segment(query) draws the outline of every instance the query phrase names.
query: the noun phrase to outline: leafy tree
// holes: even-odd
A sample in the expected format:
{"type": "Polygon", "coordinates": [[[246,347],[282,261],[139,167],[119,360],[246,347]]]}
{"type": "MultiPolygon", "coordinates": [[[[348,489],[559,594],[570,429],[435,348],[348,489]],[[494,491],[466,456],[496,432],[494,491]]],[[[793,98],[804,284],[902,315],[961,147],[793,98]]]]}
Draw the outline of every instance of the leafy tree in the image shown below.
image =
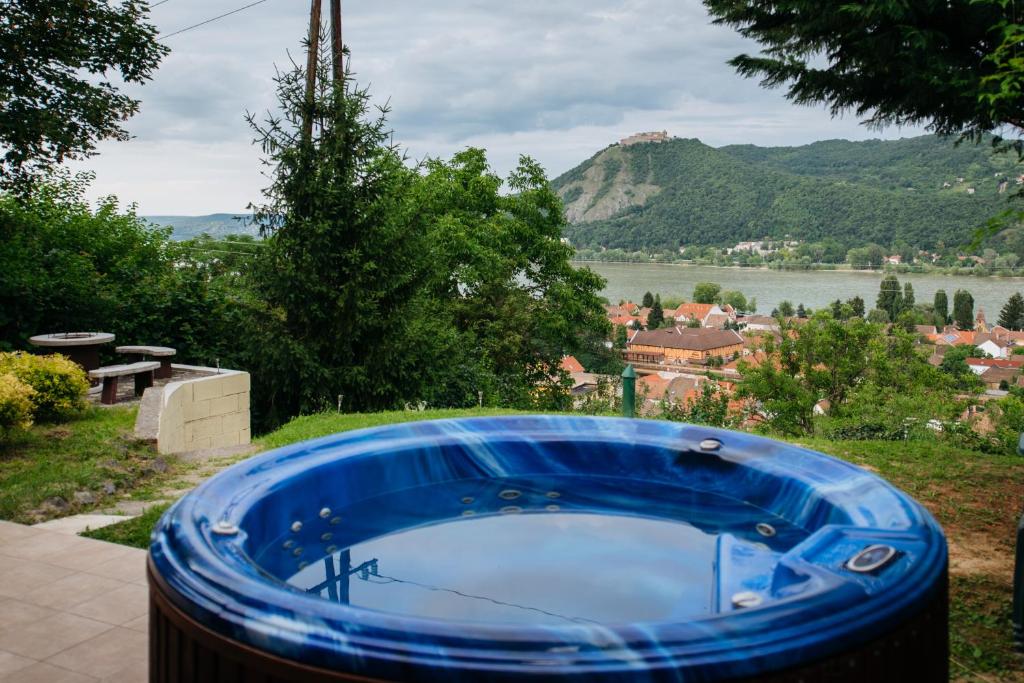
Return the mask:
{"type": "Polygon", "coordinates": [[[766,87],[788,86],[787,97],[800,104],[825,104],[836,115],[851,109],[874,125],[922,124],[941,134],[965,134],[976,138],[1005,126],[1023,127],[1020,65],[1015,62],[1023,36],[1011,3],[1000,0],[956,0],[940,3],[912,3],[870,2],[851,4],[843,0],[766,2],[754,0],[704,0],[717,22],[736,27],[741,34],[763,45],[763,56],[741,55],[730,61],[743,76],[761,76],[766,87]]]}
{"type": "Polygon", "coordinates": [[[85,174],[74,177],[56,176],[39,183],[32,194],[19,199],[0,193],[0,349],[28,349],[27,337],[39,333],[97,329],[115,334],[120,343],[161,344],[177,348],[180,362],[211,365],[220,357],[225,365],[236,362],[237,332],[246,296],[235,274],[227,275],[189,244],[172,242],[168,230],[155,230],[131,210],[120,207],[114,197],[105,198],[93,209],[85,196],[92,176],[85,174]]]}
{"type": "Polygon", "coordinates": [[[821,311],[799,327],[784,324],[781,339],[768,338],[764,345],[769,359],[753,368],[741,360],[740,368],[744,378],[738,388],[738,394],[759,401],[772,427],[785,434],[806,434],[813,430],[813,412],[815,404],[822,399],[829,401],[831,414],[843,415],[852,396],[869,386],[884,389],[895,395],[920,387],[940,388],[945,379],[920,356],[913,336],[896,329],[888,336],[882,327],[855,317],[847,321],[836,321],[827,311],[821,311]]]}
{"type": "Polygon", "coordinates": [[[701,328],[702,326],[700,320],[694,319],[689,319],[686,326],[687,328],[694,329],[701,328]]]}
{"type": "Polygon", "coordinates": [[[807,313],[802,303],[800,303],[797,308],[796,313],[796,317],[803,319],[807,318],[807,313]]]}
{"type": "Polygon", "coordinates": [[[880,310],[885,311],[890,321],[895,321],[904,308],[903,297],[901,291],[900,284],[896,276],[889,275],[882,279],[876,304],[876,308],[880,310]]]}
{"type": "Polygon", "coordinates": [[[600,359],[601,349],[591,350],[609,337],[610,328],[597,296],[605,281],[587,269],[575,269],[571,263],[572,249],[559,240],[565,225],[564,208],[537,163],[524,156],[507,180],[507,190],[489,167],[484,151],[472,148],[456,154],[452,161],[429,160],[412,205],[428,224],[429,257],[438,275],[428,297],[451,317],[458,341],[457,351],[440,364],[444,372],[456,375],[448,384],[461,381],[463,387],[432,395],[434,405],[465,405],[472,402],[480,384],[493,405],[548,409],[568,407],[565,395],[553,386],[541,403],[535,387],[549,385],[550,371],[567,352],[600,359]],[[461,366],[472,369],[473,381],[461,379],[461,366]]]}
{"type": "Polygon", "coordinates": [[[1019,292],[1012,295],[1002,309],[999,316],[998,324],[1008,329],[1018,331],[1024,328],[1024,298],[1019,292]]]}
{"type": "Polygon", "coordinates": [[[663,325],[665,318],[660,298],[660,295],[656,295],[650,312],[649,311],[647,326],[650,329],[657,329],[663,325]]]}
{"type": "Polygon", "coordinates": [[[696,283],[694,290],[693,299],[695,303],[704,304],[714,304],[720,302],[722,287],[715,283],[706,282],[696,283]]]}
{"type": "Polygon", "coordinates": [[[954,293],[953,314],[953,321],[960,330],[974,330],[974,301],[972,296],[967,290],[958,290],[954,293]]]}
{"type": "Polygon", "coordinates": [[[792,303],[787,300],[783,300],[778,307],[778,312],[780,316],[785,317],[793,317],[795,314],[795,310],[792,303]]]}
{"type": "Polygon", "coordinates": [[[644,295],[642,301],[642,307],[649,308],[653,306],[654,300],[652,293],[648,291],[644,295]]]}
{"type": "Polygon", "coordinates": [[[830,304],[830,311],[833,317],[838,320],[842,320],[849,317],[848,315],[844,317],[843,304],[841,300],[837,299],[830,304]]]}
{"type": "Polygon", "coordinates": [[[748,310],[749,302],[742,292],[731,290],[721,293],[721,303],[732,306],[737,312],[744,312],[748,310]]]}
{"type": "Polygon", "coordinates": [[[884,310],[876,308],[871,310],[866,317],[866,321],[876,324],[884,325],[890,323],[891,319],[888,312],[884,310]]]}
{"type": "Polygon", "coordinates": [[[934,298],[934,312],[937,322],[937,326],[942,327],[950,322],[948,299],[945,291],[941,289],[936,291],[934,298]]]}
{"type": "Polygon", "coordinates": [[[856,296],[847,301],[850,306],[853,316],[863,318],[865,314],[865,302],[860,296],[856,296]]]}
{"type": "Polygon", "coordinates": [[[137,0],[113,4],[104,0],[78,0],[74,3],[30,0],[5,0],[0,3],[0,99],[0,150],[5,151],[0,162],[0,185],[24,191],[58,163],[91,155],[97,142],[108,139],[128,140],[130,134],[120,125],[139,110],[139,102],[120,90],[120,83],[141,84],[148,80],[169,50],[156,41],[156,28],[147,22],[149,5],[137,0]]]}
{"type": "Polygon", "coordinates": [[[683,404],[671,403],[664,403],[661,408],[662,416],[670,420],[717,427],[733,427],[736,421],[729,415],[729,395],[723,391],[718,383],[713,381],[709,381],[702,384],[697,396],[683,404]]]}
{"type": "Polygon", "coordinates": [[[628,331],[624,325],[615,325],[615,337],[613,343],[613,348],[617,350],[622,350],[626,348],[628,341],[628,331]]]}
{"type": "Polygon", "coordinates": [[[984,384],[965,362],[967,358],[983,358],[988,356],[984,352],[976,347],[965,345],[960,345],[947,349],[938,368],[951,378],[958,389],[968,391],[979,391],[984,384]]]}

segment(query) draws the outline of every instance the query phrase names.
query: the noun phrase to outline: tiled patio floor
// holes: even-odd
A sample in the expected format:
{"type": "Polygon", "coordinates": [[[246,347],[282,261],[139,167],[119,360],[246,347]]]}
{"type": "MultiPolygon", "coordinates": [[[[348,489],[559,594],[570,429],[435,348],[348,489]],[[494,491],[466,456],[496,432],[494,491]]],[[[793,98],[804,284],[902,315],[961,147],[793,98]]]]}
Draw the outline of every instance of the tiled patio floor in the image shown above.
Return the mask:
{"type": "Polygon", "coordinates": [[[66,683],[107,682],[144,683],[147,679],[148,596],[145,575],[145,551],[52,531],[0,521],[0,683],[66,683]]]}

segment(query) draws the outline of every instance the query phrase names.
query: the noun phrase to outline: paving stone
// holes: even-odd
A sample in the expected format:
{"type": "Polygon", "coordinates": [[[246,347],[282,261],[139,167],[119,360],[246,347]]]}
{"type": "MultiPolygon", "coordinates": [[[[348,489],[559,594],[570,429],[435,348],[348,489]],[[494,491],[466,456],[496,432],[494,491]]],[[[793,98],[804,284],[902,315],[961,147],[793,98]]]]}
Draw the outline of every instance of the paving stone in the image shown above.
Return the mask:
{"type": "Polygon", "coordinates": [[[68,607],[68,612],[118,626],[125,625],[137,619],[148,619],[148,589],[144,586],[133,584],[128,584],[74,606],[68,607]]]}
{"type": "Polygon", "coordinates": [[[36,663],[35,660],[4,651],[0,651],[0,676],[2,676],[22,670],[36,663]]]}
{"type": "Polygon", "coordinates": [[[149,679],[148,674],[148,658],[140,662],[133,662],[126,667],[114,674],[103,678],[101,683],[147,683],[149,679]]]}
{"type": "Polygon", "coordinates": [[[126,583],[130,583],[147,586],[146,573],[146,552],[140,549],[127,548],[131,551],[129,555],[118,557],[98,565],[91,567],[85,571],[91,574],[117,580],[126,583]]]}
{"type": "Polygon", "coordinates": [[[75,573],[72,569],[55,566],[44,562],[14,558],[12,564],[7,564],[12,558],[6,558],[0,570],[0,597],[21,598],[27,593],[39,587],[59,580],[75,573]]]}
{"type": "Polygon", "coordinates": [[[130,664],[144,663],[148,655],[148,642],[146,636],[136,631],[122,628],[115,628],[61,652],[47,659],[47,663],[100,679],[122,671],[130,664]]]}
{"type": "Polygon", "coordinates": [[[48,664],[40,662],[19,671],[0,678],[3,683],[95,683],[99,679],[48,664]]]}
{"type": "Polygon", "coordinates": [[[0,545],[23,538],[27,538],[33,535],[31,528],[26,526],[5,521],[0,521],[0,545]]]}
{"type": "Polygon", "coordinates": [[[94,567],[117,560],[131,561],[131,558],[137,558],[140,551],[136,549],[120,545],[93,540],[84,546],[77,548],[73,552],[61,553],[48,556],[45,560],[48,564],[83,571],[88,571],[94,567]]]}
{"type": "Polygon", "coordinates": [[[92,574],[82,573],[75,573],[56,581],[40,585],[19,597],[23,601],[42,606],[63,609],[69,608],[110,592],[121,586],[122,582],[109,578],[92,574]]]}
{"type": "Polygon", "coordinates": [[[0,624],[4,628],[13,627],[28,624],[51,616],[58,612],[54,609],[33,604],[14,599],[2,599],[0,603],[0,624]]]}
{"type": "Polygon", "coordinates": [[[124,624],[122,627],[148,634],[149,628],[149,624],[148,603],[147,606],[147,612],[146,614],[124,624]]]}
{"type": "Polygon", "coordinates": [[[41,660],[84,642],[114,628],[108,624],[72,614],[59,612],[49,617],[23,626],[0,628],[0,650],[26,657],[41,660]]]}

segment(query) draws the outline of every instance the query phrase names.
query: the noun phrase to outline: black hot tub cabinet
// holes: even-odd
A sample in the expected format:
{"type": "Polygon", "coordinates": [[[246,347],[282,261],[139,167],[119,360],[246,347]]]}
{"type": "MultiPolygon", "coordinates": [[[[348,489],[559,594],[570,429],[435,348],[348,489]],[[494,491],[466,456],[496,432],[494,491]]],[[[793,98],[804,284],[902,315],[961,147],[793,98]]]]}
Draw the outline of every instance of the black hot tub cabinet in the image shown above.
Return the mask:
{"type": "Polygon", "coordinates": [[[519,416],[412,423],[336,435],[263,454],[222,472],[171,507],[155,530],[149,560],[151,595],[150,672],[152,681],[498,681],[555,679],[571,681],[947,681],[947,547],[939,525],[919,504],[876,476],[825,455],[750,435],[666,422],[573,417],[519,416]]]}

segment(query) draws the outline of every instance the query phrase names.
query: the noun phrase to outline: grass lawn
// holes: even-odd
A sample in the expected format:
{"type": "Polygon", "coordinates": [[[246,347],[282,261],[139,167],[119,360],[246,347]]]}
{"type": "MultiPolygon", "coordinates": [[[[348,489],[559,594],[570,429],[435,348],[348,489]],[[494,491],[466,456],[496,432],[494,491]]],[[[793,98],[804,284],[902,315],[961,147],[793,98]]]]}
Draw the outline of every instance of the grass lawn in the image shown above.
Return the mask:
{"type": "Polygon", "coordinates": [[[175,460],[158,457],[151,445],[136,440],[132,436],[136,412],[135,407],[103,408],[90,407],[76,419],[60,425],[35,425],[27,432],[0,446],[0,519],[24,523],[33,523],[56,517],[84,512],[112,504],[122,495],[158,485],[175,474],[175,460]]]}
{"type": "Polygon", "coordinates": [[[345,414],[330,412],[298,417],[277,430],[257,439],[257,443],[265,449],[270,449],[339,432],[421,420],[444,419],[519,414],[528,414],[518,411],[486,408],[474,409],[411,411],[399,411],[357,414],[345,414]]]}
{"type": "Polygon", "coordinates": [[[133,547],[146,549],[149,545],[151,532],[164,512],[171,506],[170,502],[150,507],[141,515],[117,524],[83,532],[82,536],[133,547]]]}

